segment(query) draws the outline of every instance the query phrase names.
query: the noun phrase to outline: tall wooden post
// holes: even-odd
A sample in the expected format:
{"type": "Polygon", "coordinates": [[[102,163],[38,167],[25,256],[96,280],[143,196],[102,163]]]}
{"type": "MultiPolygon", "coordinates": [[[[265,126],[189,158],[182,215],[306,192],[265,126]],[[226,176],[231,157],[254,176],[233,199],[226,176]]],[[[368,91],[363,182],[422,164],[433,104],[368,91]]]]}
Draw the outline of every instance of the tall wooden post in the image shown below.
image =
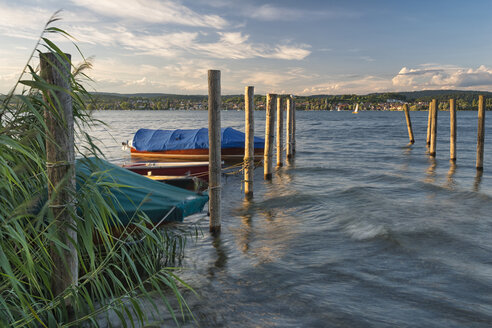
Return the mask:
{"type": "Polygon", "coordinates": [[[217,233],[221,231],[221,206],[220,202],[221,194],[221,120],[220,116],[221,96],[220,70],[208,70],[208,109],[209,131],[209,192],[210,232],[217,233]]]}
{"type": "Polygon", "coordinates": [[[450,99],[450,152],[450,160],[454,162],[456,161],[456,108],[455,99],[450,99]]]}
{"type": "Polygon", "coordinates": [[[275,114],[276,94],[267,94],[266,115],[265,137],[264,158],[264,180],[272,180],[272,170],[273,172],[272,164],[273,152],[274,130],[275,114]]]}
{"type": "Polygon", "coordinates": [[[477,153],[476,166],[477,170],[483,170],[484,145],[485,123],[485,100],[483,95],[479,95],[478,112],[478,121],[477,144],[477,153]]]}
{"type": "Polygon", "coordinates": [[[286,123],[287,128],[286,139],[286,156],[288,160],[292,158],[292,145],[293,123],[293,102],[291,97],[287,97],[286,101],[287,113],[286,117],[287,125],[286,123]]]}
{"type": "Polygon", "coordinates": [[[277,96],[277,115],[276,136],[277,160],[277,167],[282,167],[283,165],[283,110],[283,100],[281,96],[277,96]]]}
{"type": "Polygon", "coordinates": [[[293,155],[295,154],[296,150],[296,110],[295,99],[294,95],[289,96],[292,100],[292,114],[293,116],[292,121],[293,119],[292,127],[293,125],[292,134],[292,151],[293,155]]]}
{"type": "Polygon", "coordinates": [[[244,168],[244,178],[245,198],[250,200],[253,196],[254,158],[254,86],[246,86],[245,89],[245,94],[244,98],[245,102],[245,145],[244,168]]]}
{"type": "Polygon", "coordinates": [[[410,144],[412,144],[415,142],[413,133],[412,128],[409,111],[408,106],[407,104],[404,104],[403,107],[405,114],[408,131],[410,144]]]}
{"type": "Polygon", "coordinates": [[[433,98],[432,102],[431,133],[430,155],[430,156],[434,157],[436,156],[436,152],[437,132],[438,112],[438,107],[437,100],[433,98]]]}
{"type": "Polygon", "coordinates": [[[58,87],[62,90],[50,92],[44,95],[46,103],[52,103],[53,107],[45,110],[45,117],[47,130],[46,151],[47,156],[46,160],[48,183],[49,206],[54,218],[59,240],[66,248],[61,247],[53,242],[50,246],[50,252],[53,262],[53,274],[51,282],[52,291],[55,296],[61,293],[72,284],[76,284],[78,280],[78,258],[76,248],[77,235],[75,217],[75,179],[74,126],[72,99],[70,92],[71,56],[67,53],[65,59],[52,53],[43,53],[40,57],[40,65],[41,75],[47,83],[58,87]]]}
{"type": "Polygon", "coordinates": [[[426,142],[427,146],[430,146],[431,138],[431,134],[432,116],[432,102],[429,102],[428,118],[427,133],[426,142]]]}

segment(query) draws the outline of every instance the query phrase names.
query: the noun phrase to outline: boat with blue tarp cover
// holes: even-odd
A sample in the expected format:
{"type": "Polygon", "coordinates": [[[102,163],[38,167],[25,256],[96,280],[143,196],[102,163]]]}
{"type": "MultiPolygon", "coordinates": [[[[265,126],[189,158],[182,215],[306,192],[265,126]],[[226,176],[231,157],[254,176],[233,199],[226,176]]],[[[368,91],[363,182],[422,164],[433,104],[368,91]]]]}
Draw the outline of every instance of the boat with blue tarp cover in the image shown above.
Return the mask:
{"type": "Polygon", "coordinates": [[[208,199],[208,195],[197,193],[149,179],[138,174],[98,158],[91,157],[76,160],[76,168],[77,188],[81,188],[86,181],[90,180],[117,185],[119,187],[111,187],[110,194],[101,190],[107,201],[113,204],[118,218],[123,226],[129,224],[137,211],[144,212],[155,225],[167,222],[182,222],[184,217],[201,212],[208,199]]]}
{"type": "MultiPolygon", "coordinates": [[[[208,160],[209,137],[207,128],[201,128],[199,129],[188,129],[166,130],[156,129],[139,129],[135,134],[132,141],[127,143],[131,149],[131,156],[157,157],[162,158],[188,160],[208,160]]],[[[223,160],[241,160],[244,156],[245,134],[230,127],[221,129],[221,151],[223,160]]],[[[264,149],[264,139],[259,137],[254,137],[255,156],[262,156],[264,149]]]]}

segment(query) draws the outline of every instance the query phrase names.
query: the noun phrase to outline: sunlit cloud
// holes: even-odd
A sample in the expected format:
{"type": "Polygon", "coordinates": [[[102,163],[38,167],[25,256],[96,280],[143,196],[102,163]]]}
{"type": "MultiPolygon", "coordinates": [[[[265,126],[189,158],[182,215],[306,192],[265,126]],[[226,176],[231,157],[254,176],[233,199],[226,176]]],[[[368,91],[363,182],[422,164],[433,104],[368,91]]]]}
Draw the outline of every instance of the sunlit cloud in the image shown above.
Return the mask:
{"type": "Polygon", "coordinates": [[[249,36],[238,32],[217,32],[218,40],[214,42],[207,42],[199,40],[200,32],[181,32],[155,35],[151,34],[137,34],[121,26],[116,26],[103,31],[97,30],[89,27],[83,28],[76,28],[75,34],[81,42],[98,43],[102,45],[118,45],[137,54],[142,54],[160,57],[175,57],[185,53],[221,59],[271,58],[289,60],[301,60],[308,56],[311,52],[306,49],[308,45],[283,45],[271,46],[263,44],[250,42],[249,36]]]}
{"type": "Polygon", "coordinates": [[[242,7],[238,12],[251,19],[263,21],[298,21],[302,19],[341,19],[356,18],[361,16],[362,12],[339,10],[335,9],[329,10],[324,9],[320,10],[309,10],[269,4],[264,4],[259,7],[242,3],[242,4],[234,3],[235,8],[242,7]]]}
{"type": "MultiPolygon", "coordinates": [[[[2,13],[2,18],[0,21],[0,33],[5,36],[22,39],[36,40],[49,20],[61,8],[49,9],[34,6],[26,7],[10,3],[8,4],[0,2],[0,13],[2,13]]],[[[64,27],[69,24],[76,25],[81,23],[85,26],[95,25],[97,19],[84,10],[75,12],[63,10],[58,13],[57,17],[63,19],[55,24],[64,27]]]]}
{"type": "Polygon", "coordinates": [[[282,20],[287,21],[292,20],[296,20],[302,17],[302,12],[298,10],[289,8],[277,7],[269,4],[265,4],[252,11],[250,17],[255,19],[262,20],[272,21],[273,20],[282,20]]]}
{"type": "Polygon", "coordinates": [[[2,19],[0,19],[0,32],[2,35],[16,38],[29,39],[37,39],[44,26],[53,13],[45,9],[37,8],[14,7],[0,2],[0,13],[2,13],[2,19]]]}
{"type": "MultiPolygon", "coordinates": [[[[207,60],[184,60],[160,66],[146,64],[136,65],[112,58],[105,58],[103,59],[96,59],[94,63],[94,69],[91,75],[94,81],[93,89],[100,90],[107,90],[125,93],[148,92],[173,93],[204,94],[207,90],[207,70],[215,66],[214,62],[207,60]]],[[[221,71],[227,73],[227,67],[221,67],[221,71]]],[[[227,85],[222,88],[227,91],[227,85]]]]}
{"type": "Polygon", "coordinates": [[[220,33],[220,38],[217,42],[209,43],[196,44],[192,47],[196,50],[202,51],[215,58],[220,58],[243,59],[259,57],[262,58],[272,58],[290,60],[301,60],[308,56],[311,52],[309,50],[305,49],[306,45],[297,46],[283,45],[272,47],[262,44],[248,42],[250,36],[239,33],[220,33]]]}
{"type": "Polygon", "coordinates": [[[302,90],[301,94],[307,95],[318,94],[328,94],[332,95],[343,94],[364,94],[376,92],[384,92],[391,91],[393,88],[391,80],[375,76],[370,75],[368,76],[364,76],[357,79],[345,80],[335,80],[323,83],[317,84],[302,90]]]}
{"type": "Polygon", "coordinates": [[[439,89],[466,89],[470,88],[479,89],[490,89],[492,86],[492,69],[482,65],[477,68],[467,68],[452,66],[424,65],[419,68],[411,68],[403,67],[399,72],[392,80],[393,85],[397,87],[406,87],[412,89],[430,89],[434,88],[439,89]]]}
{"type": "Polygon", "coordinates": [[[202,15],[179,3],[174,1],[140,0],[127,0],[123,1],[103,0],[72,0],[73,4],[90,10],[104,16],[112,17],[116,17],[150,23],[162,23],[201,27],[207,27],[221,29],[228,25],[226,20],[217,15],[202,15]]]}

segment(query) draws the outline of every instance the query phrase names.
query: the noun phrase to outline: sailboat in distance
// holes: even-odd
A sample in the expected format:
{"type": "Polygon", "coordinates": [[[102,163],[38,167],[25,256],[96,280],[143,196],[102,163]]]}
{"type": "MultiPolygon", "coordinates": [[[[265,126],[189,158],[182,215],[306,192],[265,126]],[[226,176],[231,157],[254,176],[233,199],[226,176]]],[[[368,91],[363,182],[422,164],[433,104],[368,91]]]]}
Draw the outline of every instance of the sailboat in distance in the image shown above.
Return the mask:
{"type": "Polygon", "coordinates": [[[353,112],[351,113],[357,114],[359,109],[359,104],[357,103],[355,108],[353,112]]]}

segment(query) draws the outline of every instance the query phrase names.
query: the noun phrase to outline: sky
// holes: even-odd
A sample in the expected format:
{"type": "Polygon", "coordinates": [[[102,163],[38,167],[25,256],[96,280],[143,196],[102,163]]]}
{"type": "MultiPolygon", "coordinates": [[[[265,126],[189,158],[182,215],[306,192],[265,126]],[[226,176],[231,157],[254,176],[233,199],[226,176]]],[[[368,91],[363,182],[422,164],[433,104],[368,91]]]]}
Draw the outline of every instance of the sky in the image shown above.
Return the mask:
{"type": "MultiPolygon", "coordinates": [[[[89,90],[97,92],[207,94],[207,69],[221,69],[222,94],[241,94],[248,85],[254,86],[256,94],[279,93],[302,95],[363,93],[447,89],[492,91],[492,0],[325,0],[277,0],[267,1],[243,0],[0,0],[0,94],[8,93],[19,76],[47,21],[58,10],[62,10],[53,26],[64,29],[73,36],[83,55],[93,63],[93,68],[86,73],[93,79],[88,85],[89,90]]],[[[81,62],[82,58],[70,40],[52,36],[62,50],[72,54],[74,63],[81,62]]]]}

